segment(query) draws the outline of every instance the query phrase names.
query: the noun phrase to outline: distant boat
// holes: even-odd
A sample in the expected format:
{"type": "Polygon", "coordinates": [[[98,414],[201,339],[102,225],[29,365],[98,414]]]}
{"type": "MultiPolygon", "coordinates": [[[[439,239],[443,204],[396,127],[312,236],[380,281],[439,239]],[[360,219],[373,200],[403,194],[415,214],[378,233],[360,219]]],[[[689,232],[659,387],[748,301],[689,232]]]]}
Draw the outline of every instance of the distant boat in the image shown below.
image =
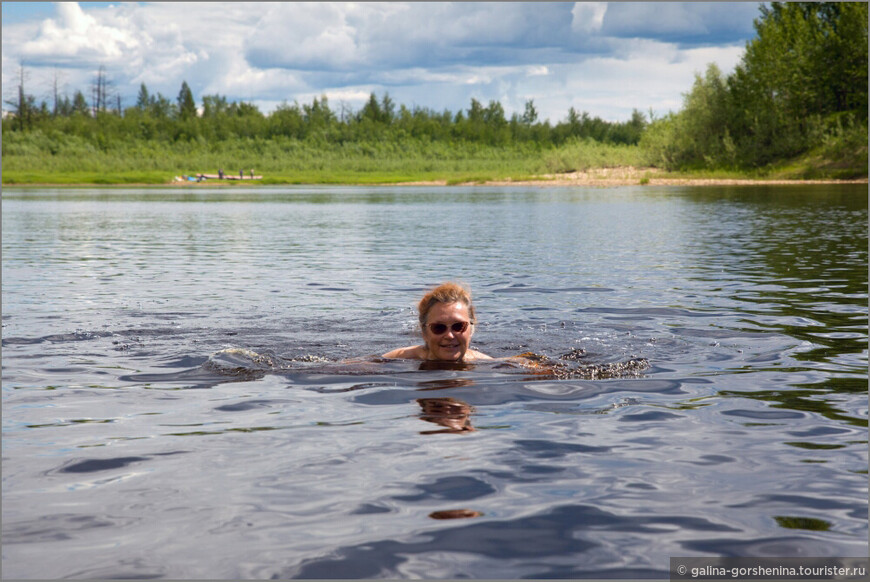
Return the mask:
{"type": "Polygon", "coordinates": [[[263,175],[240,174],[196,174],[196,177],[203,179],[230,180],[258,180],[263,178],[263,175]]]}
{"type": "Polygon", "coordinates": [[[239,173],[241,174],[211,174],[200,173],[192,175],[185,175],[174,178],[177,181],[200,182],[206,180],[233,180],[237,181],[244,180],[260,180],[264,177],[261,175],[245,174],[239,173]]]}

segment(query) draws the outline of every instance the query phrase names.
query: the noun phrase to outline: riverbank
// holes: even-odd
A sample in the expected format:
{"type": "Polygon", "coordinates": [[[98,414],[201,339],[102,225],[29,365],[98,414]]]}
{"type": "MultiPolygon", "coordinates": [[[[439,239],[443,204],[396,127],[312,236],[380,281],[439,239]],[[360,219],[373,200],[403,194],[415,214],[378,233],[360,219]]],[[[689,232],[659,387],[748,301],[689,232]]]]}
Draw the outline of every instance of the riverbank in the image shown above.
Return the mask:
{"type": "Polygon", "coordinates": [[[463,141],[430,141],[408,138],[390,142],[338,143],[277,139],[266,140],[248,139],[214,143],[183,141],[165,143],[153,140],[137,139],[113,143],[111,148],[96,149],[79,139],[60,139],[37,131],[22,135],[10,131],[4,132],[2,181],[4,186],[111,186],[231,187],[242,182],[212,179],[198,183],[174,179],[185,175],[218,174],[220,168],[232,168],[236,177],[240,169],[263,177],[256,182],[264,186],[289,185],[464,185],[468,184],[554,186],[696,185],[785,184],[867,180],[866,150],[851,157],[840,151],[816,151],[763,168],[738,170],[715,169],[663,170],[640,146],[604,144],[590,140],[572,141],[560,147],[542,147],[534,143],[520,142],[499,146],[463,141]]]}
{"type": "Polygon", "coordinates": [[[765,184],[770,185],[814,184],[868,184],[868,178],[848,179],[800,179],[764,178],[703,177],[671,173],[655,168],[616,167],[618,168],[597,168],[584,171],[556,174],[545,174],[531,179],[527,178],[465,182],[440,181],[418,182],[406,182],[401,185],[462,185],[477,184],[491,186],[577,186],[610,187],[637,185],[662,186],[732,186],[765,184]]]}
{"type": "Polygon", "coordinates": [[[303,177],[268,176],[262,180],[205,180],[200,182],[182,181],[174,178],[165,182],[153,180],[139,181],[122,180],[113,181],[104,177],[99,181],[77,180],[55,182],[41,181],[19,183],[4,181],[3,185],[9,187],[49,187],[72,188],[107,187],[161,187],[170,186],[182,188],[223,187],[229,188],[241,185],[248,187],[284,185],[406,186],[476,186],[591,187],[648,186],[733,186],[756,185],[857,184],[868,184],[868,178],[840,179],[831,178],[809,179],[770,177],[710,176],[699,174],[669,172],[656,168],[627,166],[608,168],[597,168],[566,173],[531,175],[515,177],[459,176],[449,178],[420,179],[398,177],[343,175],[330,180],[314,179],[308,181],[303,177]]]}

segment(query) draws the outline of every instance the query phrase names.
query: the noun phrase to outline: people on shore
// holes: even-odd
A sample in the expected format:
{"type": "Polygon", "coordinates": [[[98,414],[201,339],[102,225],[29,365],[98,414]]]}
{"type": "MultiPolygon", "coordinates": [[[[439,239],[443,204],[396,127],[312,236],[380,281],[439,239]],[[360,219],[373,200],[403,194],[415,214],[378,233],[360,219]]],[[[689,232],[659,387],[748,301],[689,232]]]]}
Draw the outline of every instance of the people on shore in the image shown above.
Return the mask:
{"type": "Polygon", "coordinates": [[[440,285],[424,295],[418,305],[418,316],[424,343],[420,345],[410,346],[393,350],[383,355],[384,358],[450,361],[455,362],[464,362],[478,360],[491,360],[491,357],[470,348],[470,343],[476,323],[476,317],[469,289],[456,283],[448,282],[440,285]]]}

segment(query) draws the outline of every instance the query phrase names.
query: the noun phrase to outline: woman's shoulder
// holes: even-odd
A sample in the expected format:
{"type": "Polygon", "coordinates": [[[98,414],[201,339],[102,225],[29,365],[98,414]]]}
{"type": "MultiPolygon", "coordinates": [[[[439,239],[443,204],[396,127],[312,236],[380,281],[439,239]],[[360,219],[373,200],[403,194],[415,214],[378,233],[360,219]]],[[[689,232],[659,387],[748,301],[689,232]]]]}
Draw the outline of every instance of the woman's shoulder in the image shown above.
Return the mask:
{"type": "Polygon", "coordinates": [[[492,357],[472,349],[469,349],[466,353],[466,359],[479,360],[492,360],[492,357]]]}
{"type": "Polygon", "coordinates": [[[425,347],[418,345],[416,346],[410,346],[396,349],[382,355],[383,358],[396,359],[425,359],[426,355],[425,347]]]}

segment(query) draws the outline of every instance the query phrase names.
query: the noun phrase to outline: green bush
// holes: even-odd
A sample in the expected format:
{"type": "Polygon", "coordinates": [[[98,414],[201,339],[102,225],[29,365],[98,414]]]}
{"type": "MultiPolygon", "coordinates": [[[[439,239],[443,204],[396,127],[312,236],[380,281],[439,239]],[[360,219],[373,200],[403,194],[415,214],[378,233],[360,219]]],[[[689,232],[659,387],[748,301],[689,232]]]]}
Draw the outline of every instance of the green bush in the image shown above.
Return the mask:
{"type": "Polygon", "coordinates": [[[642,147],[629,145],[619,145],[606,144],[587,138],[570,140],[565,145],[543,154],[544,165],[550,173],[564,173],[584,171],[594,168],[603,168],[632,166],[636,167],[648,165],[649,159],[642,147]]]}

